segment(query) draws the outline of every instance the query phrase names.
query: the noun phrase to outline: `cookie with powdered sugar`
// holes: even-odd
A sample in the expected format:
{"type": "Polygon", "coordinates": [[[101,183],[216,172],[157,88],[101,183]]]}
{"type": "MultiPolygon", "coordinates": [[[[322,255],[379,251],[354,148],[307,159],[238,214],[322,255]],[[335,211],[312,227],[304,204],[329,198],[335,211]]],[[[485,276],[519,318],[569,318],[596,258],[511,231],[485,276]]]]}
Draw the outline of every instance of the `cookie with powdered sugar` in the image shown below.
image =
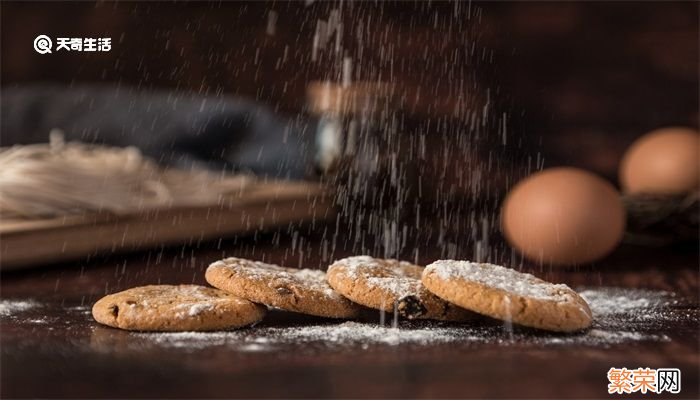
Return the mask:
{"type": "Polygon", "coordinates": [[[424,268],[408,262],[391,259],[382,259],[365,256],[355,256],[336,261],[329,268],[327,274],[330,285],[341,294],[356,303],[375,309],[391,312],[397,311],[399,315],[409,319],[430,319],[450,321],[461,321],[473,318],[475,314],[446,302],[428,291],[422,284],[420,280],[424,268]]]}
{"type": "Polygon", "coordinates": [[[94,304],[92,311],[94,319],[101,324],[128,330],[149,331],[206,331],[236,328],[253,324],[261,320],[267,311],[264,307],[217,289],[194,285],[152,285],[129,289],[103,297],[94,304]]]}
{"type": "Polygon", "coordinates": [[[331,288],[326,280],[326,273],[320,270],[289,268],[261,262],[238,258],[228,258],[214,263],[208,267],[205,275],[206,281],[213,286],[230,293],[264,305],[290,311],[317,316],[335,318],[353,318],[359,314],[360,307],[339,294],[331,288]]]}
{"type": "Polygon", "coordinates": [[[445,300],[480,314],[490,317],[529,327],[560,332],[571,332],[588,328],[592,322],[592,313],[586,301],[567,285],[550,283],[531,275],[500,266],[486,263],[476,263],[467,261],[439,260],[427,266],[422,275],[422,282],[428,290],[445,300]]]}

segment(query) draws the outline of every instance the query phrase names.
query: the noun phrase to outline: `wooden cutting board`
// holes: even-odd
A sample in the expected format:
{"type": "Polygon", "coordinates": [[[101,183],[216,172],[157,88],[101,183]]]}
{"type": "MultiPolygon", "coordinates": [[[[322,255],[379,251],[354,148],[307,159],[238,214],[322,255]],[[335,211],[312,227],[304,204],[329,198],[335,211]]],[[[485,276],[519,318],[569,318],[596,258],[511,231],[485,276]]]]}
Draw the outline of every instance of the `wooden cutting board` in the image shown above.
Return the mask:
{"type": "Polygon", "coordinates": [[[47,219],[19,220],[0,220],[0,270],[5,271],[64,261],[85,259],[98,254],[129,251],[165,245],[186,244],[226,237],[315,220],[324,220],[336,216],[331,201],[321,185],[307,182],[269,181],[256,184],[239,194],[232,195],[220,205],[203,207],[189,207],[154,209],[122,215],[92,213],[47,219]]]}

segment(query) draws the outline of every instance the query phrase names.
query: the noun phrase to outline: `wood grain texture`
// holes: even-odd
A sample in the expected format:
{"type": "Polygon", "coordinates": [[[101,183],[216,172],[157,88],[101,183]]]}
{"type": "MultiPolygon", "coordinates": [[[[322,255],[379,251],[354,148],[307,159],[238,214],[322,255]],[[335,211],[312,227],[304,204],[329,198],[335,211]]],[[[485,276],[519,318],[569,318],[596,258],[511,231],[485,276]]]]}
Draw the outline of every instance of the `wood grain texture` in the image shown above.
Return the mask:
{"type": "MultiPolygon", "coordinates": [[[[601,347],[580,345],[548,346],[455,343],[420,346],[381,346],[337,348],[297,343],[262,352],[242,352],[219,347],[194,349],[152,348],[136,342],[124,332],[99,326],[83,311],[104,294],[147,283],[204,283],[204,270],[211,261],[227,256],[254,258],[287,266],[324,267],[329,260],[351,255],[340,246],[327,254],[323,250],[327,245],[324,232],[334,231],[335,227],[318,225],[313,228],[278,229],[266,234],[211,243],[204,242],[183,247],[101,257],[90,262],[67,263],[57,267],[3,274],[0,286],[4,300],[33,298],[42,305],[26,316],[46,323],[30,323],[20,318],[2,319],[0,326],[1,385],[4,397],[73,397],[270,398],[448,398],[606,398],[606,371],[612,366],[679,367],[683,372],[682,393],[675,398],[698,398],[699,340],[697,318],[655,326],[652,332],[669,336],[670,341],[635,342],[601,347]]],[[[577,287],[613,286],[673,291],[679,301],[673,311],[698,316],[698,248],[692,247],[651,249],[624,245],[598,265],[576,269],[542,269],[525,265],[524,269],[551,280],[577,287]]],[[[297,326],[325,320],[274,311],[261,326],[297,326]]],[[[436,255],[425,253],[419,262],[434,260],[436,255]]]]}
{"type": "Polygon", "coordinates": [[[2,270],[9,270],[88,257],[107,252],[113,253],[231,236],[235,234],[255,231],[313,219],[325,219],[336,215],[326,198],[322,187],[317,184],[300,182],[268,182],[257,184],[243,192],[223,199],[219,205],[204,207],[188,207],[148,210],[123,215],[89,214],[38,220],[0,220],[0,265],[2,270]]]}

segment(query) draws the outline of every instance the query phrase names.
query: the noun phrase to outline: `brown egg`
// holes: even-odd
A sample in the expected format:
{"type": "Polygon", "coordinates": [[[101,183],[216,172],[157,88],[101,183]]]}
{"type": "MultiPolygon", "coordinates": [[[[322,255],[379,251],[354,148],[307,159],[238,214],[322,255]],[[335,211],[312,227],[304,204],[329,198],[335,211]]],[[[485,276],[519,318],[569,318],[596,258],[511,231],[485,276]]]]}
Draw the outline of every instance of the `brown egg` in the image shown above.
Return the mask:
{"type": "Polygon", "coordinates": [[[526,257],[540,264],[555,265],[577,265],[591,262],[602,258],[615,248],[623,236],[626,220],[626,214],[618,192],[610,183],[591,173],[573,168],[552,168],[532,175],[517,184],[508,195],[502,207],[501,214],[502,230],[510,244],[526,257]]]}
{"type": "Polygon", "coordinates": [[[670,127],[653,131],[636,140],[627,151],[622,160],[619,173],[620,182],[625,192],[632,194],[644,193],[655,194],[682,194],[700,188],[700,134],[696,130],[680,127],[670,127]]]}

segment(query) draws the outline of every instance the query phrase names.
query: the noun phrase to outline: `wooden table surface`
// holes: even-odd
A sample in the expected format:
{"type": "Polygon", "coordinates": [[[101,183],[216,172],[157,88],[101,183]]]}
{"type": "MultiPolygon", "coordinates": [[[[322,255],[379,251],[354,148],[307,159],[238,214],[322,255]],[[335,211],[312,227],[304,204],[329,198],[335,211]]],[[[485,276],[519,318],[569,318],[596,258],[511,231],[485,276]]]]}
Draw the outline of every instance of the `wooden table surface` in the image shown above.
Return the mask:
{"type": "MultiPolygon", "coordinates": [[[[669,337],[670,341],[642,341],[603,346],[580,344],[552,346],[524,343],[452,343],[425,345],[324,346],[292,342],[274,352],[242,352],[220,346],[197,348],[152,347],[135,345],[129,333],[96,325],[88,311],[93,302],[106,293],[148,283],[204,283],[204,270],[209,262],[225,256],[243,256],[296,266],[301,259],[306,266],[322,267],[322,238],[275,233],[190,247],[161,249],[126,255],[105,256],[86,262],[49,266],[36,270],[3,274],[1,284],[3,301],[34,299],[40,307],[1,318],[1,393],[4,398],[25,397],[276,397],[368,397],[379,398],[414,397],[587,398],[608,397],[606,371],[611,367],[676,367],[682,370],[682,391],[677,398],[697,398],[699,394],[698,275],[698,250],[696,246],[656,249],[623,246],[596,267],[550,271],[538,274],[577,287],[613,286],[673,291],[679,301],[674,310],[690,317],[649,329],[669,337]]],[[[273,311],[261,326],[296,326],[325,320],[273,311]]],[[[337,249],[335,259],[348,253],[337,249]]],[[[423,262],[432,258],[425,253],[423,262]]]]}

